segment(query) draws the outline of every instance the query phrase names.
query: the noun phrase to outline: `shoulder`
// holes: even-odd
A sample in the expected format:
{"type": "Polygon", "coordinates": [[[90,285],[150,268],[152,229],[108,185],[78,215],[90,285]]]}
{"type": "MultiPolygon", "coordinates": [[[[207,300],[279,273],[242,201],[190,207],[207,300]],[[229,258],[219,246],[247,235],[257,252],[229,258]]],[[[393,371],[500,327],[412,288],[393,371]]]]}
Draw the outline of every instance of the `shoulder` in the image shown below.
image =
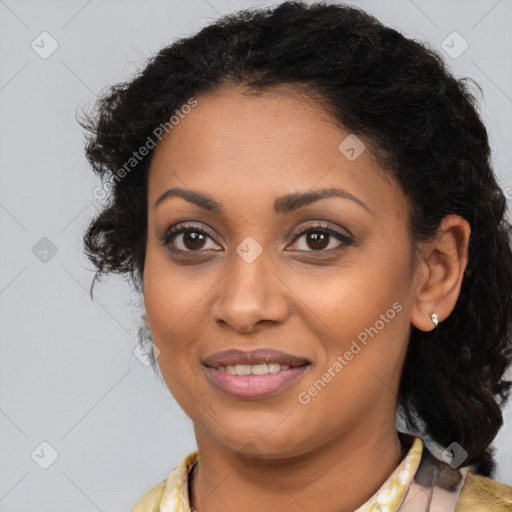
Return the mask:
{"type": "Polygon", "coordinates": [[[495,481],[490,478],[479,475],[472,472],[468,472],[465,483],[456,506],[455,512],[512,512],[512,488],[506,485],[495,481]]]}
{"type": "Polygon", "coordinates": [[[159,506],[161,502],[165,488],[166,482],[164,479],[163,481],[154,486],[145,493],[140,499],[132,510],[131,512],[158,512],[159,506]]]}

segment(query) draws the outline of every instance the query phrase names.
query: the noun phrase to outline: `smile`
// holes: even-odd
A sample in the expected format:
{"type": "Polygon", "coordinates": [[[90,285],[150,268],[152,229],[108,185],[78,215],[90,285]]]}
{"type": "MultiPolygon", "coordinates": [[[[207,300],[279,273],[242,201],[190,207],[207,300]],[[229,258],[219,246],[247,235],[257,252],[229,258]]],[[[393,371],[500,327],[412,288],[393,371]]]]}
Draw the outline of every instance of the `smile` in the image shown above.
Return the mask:
{"type": "Polygon", "coordinates": [[[233,397],[243,399],[258,399],[272,396],[283,391],[294,384],[304,373],[311,365],[307,363],[300,366],[293,367],[276,363],[248,365],[234,365],[220,366],[217,368],[205,366],[210,383],[217,389],[233,397]]]}
{"type": "Polygon", "coordinates": [[[237,375],[241,376],[246,375],[265,375],[269,373],[276,373],[282,370],[286,370],[291,367],[287,365],[282,365],[278,363],[262,363],[264,364],[246,365],[235,365],[219,366],[218,370],[226,372],[231,375],[237,375]]]}

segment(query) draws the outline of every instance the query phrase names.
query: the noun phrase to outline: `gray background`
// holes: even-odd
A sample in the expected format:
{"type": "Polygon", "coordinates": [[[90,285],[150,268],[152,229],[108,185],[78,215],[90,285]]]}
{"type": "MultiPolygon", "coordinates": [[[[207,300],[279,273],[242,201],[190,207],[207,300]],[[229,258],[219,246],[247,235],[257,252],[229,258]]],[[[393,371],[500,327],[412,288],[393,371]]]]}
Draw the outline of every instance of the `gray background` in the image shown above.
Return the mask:
{"type": "MultiPolygon", "coordinates": [[[[1,322],[0,401],[0,511],[128,511],[146,490],[163,479],[180,459],[196,447],[191,423],[152,372],[131,353],[137,344],[136,330],[141,312],[139,299],[122,279],[112,277],[96,287],[94,303],[88,294],[93,268],[82,255],[81,234],[99,204],[91,193],[99,185],[83,157],[83,135],[74,117],[78,108],[90,106],[101,89],[131,75],[149,56],[178,37],[190,34],[223,14],[245,7],[275,4],[236,0],[144,1],[42,1],[0,0],[0,225],[2,237],[0,256],[0,318],[1,322]],[[46,30],[59,45],[52,55],[43,59],[40,54],[51,49],[52,41],[42,33],[46,30]],[[59,456],[46,470],[40,466],[51,463],[54,449],[59,456]]],[[[354,2],[405,34],[429,42],[443,53],[457,75],[473,77],[483,88],[482,114],[490,132],[496,170],[509,198],[512,198],[511,150],[512,120],[512,0],[444,1],[408,0],[354,2]],[[455,30],[470,44],[466,51],[455,59],[444,53],[440,44],[455,30]]],[[[506,422],[495,443],[499,467],[496,478],[512,486],[512,405],[506,409],[506,422]]],[[[452,52],[460,50],[462,42],[454,39],[452,52]]]]}

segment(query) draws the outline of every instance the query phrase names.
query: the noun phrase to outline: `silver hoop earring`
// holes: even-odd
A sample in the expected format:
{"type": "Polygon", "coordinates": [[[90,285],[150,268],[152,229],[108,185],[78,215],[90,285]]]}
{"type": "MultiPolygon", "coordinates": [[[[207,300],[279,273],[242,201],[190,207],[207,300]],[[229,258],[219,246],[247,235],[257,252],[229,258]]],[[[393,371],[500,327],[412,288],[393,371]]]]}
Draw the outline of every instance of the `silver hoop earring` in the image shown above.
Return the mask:
{"type": "Polygon", "coordinates": [[[438,323],[438,317],[436,313],[431,313],[431,319],[434,325],[437,327],[438,323]]]}

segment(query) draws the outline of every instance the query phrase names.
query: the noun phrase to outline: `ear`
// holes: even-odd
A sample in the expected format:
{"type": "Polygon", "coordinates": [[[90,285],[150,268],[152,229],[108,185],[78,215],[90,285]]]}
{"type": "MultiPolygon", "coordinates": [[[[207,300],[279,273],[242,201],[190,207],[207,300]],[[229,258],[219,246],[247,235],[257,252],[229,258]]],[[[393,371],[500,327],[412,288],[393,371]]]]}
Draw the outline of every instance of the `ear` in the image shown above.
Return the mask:
{"type": "Polygon", "coordinates": [[[448,215],[441,222],[436,236],[434,240],[423,245],[420,249],[419,259],[416,270],[416,276],[414,294],[412,304],[410,321],[414,326],[423,331],[431,331],[436,327],[431,318],[431,313],[437,313],[439,323],[447,318],[453,310],[458,299],[468,258],[468,248],[471,229],[469,223],[458,215],[448,215]]]}

